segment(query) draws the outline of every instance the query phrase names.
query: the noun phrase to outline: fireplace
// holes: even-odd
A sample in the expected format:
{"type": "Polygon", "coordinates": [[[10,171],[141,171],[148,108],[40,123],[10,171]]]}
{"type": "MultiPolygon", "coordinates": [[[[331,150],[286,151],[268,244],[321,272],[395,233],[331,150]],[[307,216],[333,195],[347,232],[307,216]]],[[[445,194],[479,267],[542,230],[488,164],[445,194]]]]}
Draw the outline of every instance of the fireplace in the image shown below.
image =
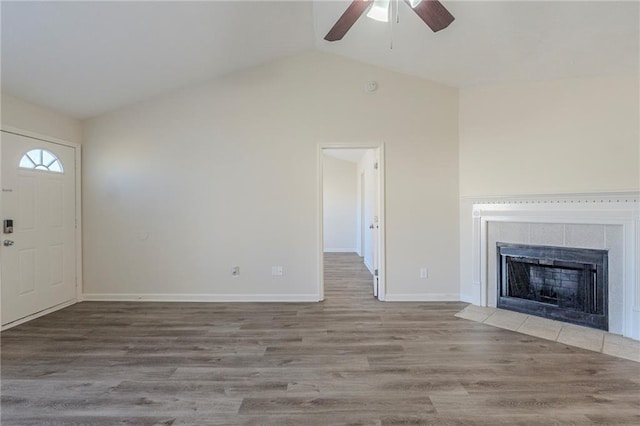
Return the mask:
{"type": "Polygon", "coordinates": [[[497,307],[604,330],[608,330],[608,251],[601,250],[530,245],[510,244],[497,242],[497,307]]]}

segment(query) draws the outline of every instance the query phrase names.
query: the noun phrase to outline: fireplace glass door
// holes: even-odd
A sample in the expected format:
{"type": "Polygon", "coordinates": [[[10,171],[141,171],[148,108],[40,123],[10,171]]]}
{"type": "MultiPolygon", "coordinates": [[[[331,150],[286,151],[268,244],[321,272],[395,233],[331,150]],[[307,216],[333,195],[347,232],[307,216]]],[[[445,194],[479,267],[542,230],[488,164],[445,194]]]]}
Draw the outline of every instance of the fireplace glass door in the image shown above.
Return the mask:
{"type": "Polygon", "coordinates": [[[497,307],[606,330],[608,326],[607,311],[607,252],[603,250],[509,244],[498,243],[498,294],[497,307]]]}

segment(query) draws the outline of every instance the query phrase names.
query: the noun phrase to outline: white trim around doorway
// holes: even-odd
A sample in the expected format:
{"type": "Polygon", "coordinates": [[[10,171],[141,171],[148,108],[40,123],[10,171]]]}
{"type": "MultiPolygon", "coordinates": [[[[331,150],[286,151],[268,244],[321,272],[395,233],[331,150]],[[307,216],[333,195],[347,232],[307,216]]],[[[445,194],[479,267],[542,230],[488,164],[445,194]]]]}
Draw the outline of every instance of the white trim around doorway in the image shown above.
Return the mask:
{"type": "Polygon", "coordinates": [[[318,225],[317,230],[317,240],[318,278],[317,277],[318,298],[319,302],[324,300],[324,269],[323,214],[323,149],[377,149],[379,154],[378,163],[378,196],[379,226],[378,251],[379,255],[378,276],[378,293],[377,298],[381,301],[386,301],[386,241],[385,236],[386,232],[385,211],[385,155],[383,142],[376,143],[322,143],[318,144],[317,160],[317,189],[318,196],[317,221],[318,225]]]}

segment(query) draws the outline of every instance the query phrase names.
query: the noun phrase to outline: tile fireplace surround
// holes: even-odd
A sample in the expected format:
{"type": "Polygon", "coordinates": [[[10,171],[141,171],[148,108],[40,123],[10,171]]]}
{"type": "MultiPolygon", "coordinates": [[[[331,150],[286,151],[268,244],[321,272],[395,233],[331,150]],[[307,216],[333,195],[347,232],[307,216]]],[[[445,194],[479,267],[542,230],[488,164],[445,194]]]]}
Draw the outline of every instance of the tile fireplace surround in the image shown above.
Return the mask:
{"type": "Polygon", "coordinates": [[[477,306],[495,308],[497,299],[496,242],[508,243],[598,249],[608,250],[609,276],[608,308],[609,312],[609,332],[640,341],[640,235],[640,195],[636,192],[631,193],[575,194],[476,198],[465,200],[472,204],[472,252],[470,261],[472,272],[472,293],[468,301],[477,306]]]}

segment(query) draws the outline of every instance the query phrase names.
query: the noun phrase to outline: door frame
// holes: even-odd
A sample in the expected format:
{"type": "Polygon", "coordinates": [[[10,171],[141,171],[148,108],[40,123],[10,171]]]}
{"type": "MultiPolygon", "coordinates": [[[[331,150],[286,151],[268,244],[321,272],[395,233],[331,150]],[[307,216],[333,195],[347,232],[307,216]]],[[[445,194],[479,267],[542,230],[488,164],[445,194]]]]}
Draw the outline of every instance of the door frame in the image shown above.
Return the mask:
{"type": "MultiPolygon", "coordinates": [[[[64,140],[30,131],[6,125],[0,124],[0,132],[26,137],[44,142],[56,144],[73,148],[75,155],[75,224],[76,272],[76,286],[75,299],[33,314],[10,323],[1,327],[1,331],[7,329],[39,317],[79,302],[83,301],[82,260],[82,204],[81,181],[82,172],[81,165],[81,144],[64,140]]],[[[0,188],[2,184],[1,172],[0,174],[0,188]]],[[[1,278],[2,274],[0,274],[0,291],[1,289],[1,278]]],[[[1,144],[0,146],[0,156],[1,154],[1,144]]]]}
{"type": "Polygon", "coordinates": [[[317,191],[318,195],[317,204],[317,221],[318,225],[317,234],[317,243],[318,276],[317,280],[318,296],[318,301],[324,301],[324,237],[323,228],[324,224],[323,197],[323,149],[373,149],[378,150],[378,195],[377,200],[379,216],[379,226],[378,251],[379,255],[378,274],[378,300],[382,301],[386,301],[386,250],[385,193],[385,159],[384,142],[374,142],[372,143],[322,143],[318,144],[317,153],[317,191]]]}

